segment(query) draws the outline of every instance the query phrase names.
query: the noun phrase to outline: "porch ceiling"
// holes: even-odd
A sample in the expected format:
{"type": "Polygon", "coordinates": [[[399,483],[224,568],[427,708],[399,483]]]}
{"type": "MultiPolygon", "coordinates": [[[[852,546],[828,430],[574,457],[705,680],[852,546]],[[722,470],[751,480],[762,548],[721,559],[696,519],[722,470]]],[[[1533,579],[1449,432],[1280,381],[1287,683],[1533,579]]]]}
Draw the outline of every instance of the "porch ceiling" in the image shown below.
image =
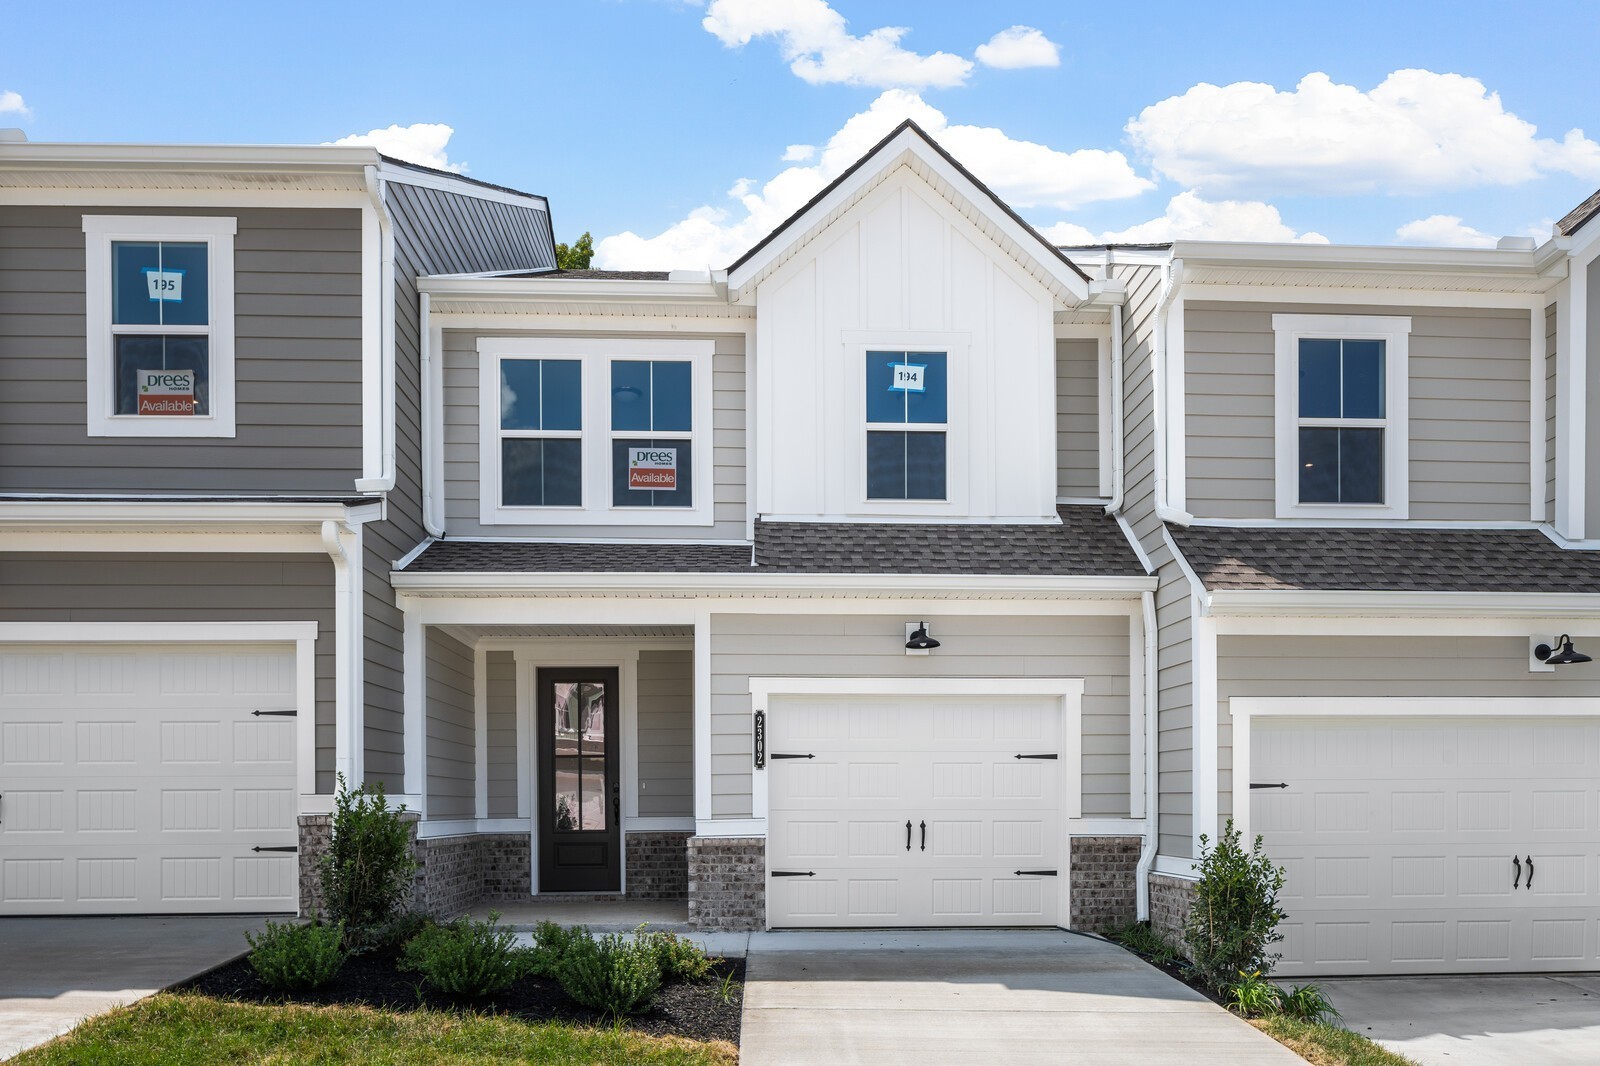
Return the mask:
{"type": "Polygon", "coordinates": [[[513,625],[497,624],[493,625],[463,625],[447,627],[463,638],[473,641],[480,639],[602,638],[693,638],[693,625],[513,625]]]}

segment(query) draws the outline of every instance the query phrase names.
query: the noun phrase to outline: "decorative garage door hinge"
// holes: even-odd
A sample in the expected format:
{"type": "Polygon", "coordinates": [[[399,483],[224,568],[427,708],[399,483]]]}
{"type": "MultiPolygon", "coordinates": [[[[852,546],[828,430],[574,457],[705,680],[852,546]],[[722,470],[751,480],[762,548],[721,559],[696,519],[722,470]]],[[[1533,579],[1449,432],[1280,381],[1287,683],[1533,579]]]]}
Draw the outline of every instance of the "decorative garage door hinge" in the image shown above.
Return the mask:
{"type": "Polygon", "coordinates": [[[1286,789],[1288,786],[1286,782],[1278,783],[1250,783],[1249,788],[1253,790],[1260,789],[1286,789]]]}
{"type": "Polygon", "coordinates": [[[1038,870],[1015,870],[1014,876],[1058,876],[1058,871],[1053,869],[1047,870],[1042,869],[1038,870]]]}
{"type": "Polygon", "coordinates": [[[811,877],[815,876],[815,871],[781,871],[775,870],[771,872],[771,876],[775,878],[780,877],[811,877]]]}
{"type": "Polygon", "coordinates": [[[298,851],[297,846],[255,846],[250,850],[257,853],[264,852],[276,852],[293,853],[298,851]]]}
{"type": "Polygon", "coordinates": [[[768,757],[773,760],[814,759],[814,754],[773,753],[768,757]]]}
{"type": "Polygon", "coordinates": [[[763,769],[766,761],[765,748],[765,711],[755,711],[753,725],[754,763],[755,769],[763,769]]]}
{"type": "Polygon", "coordinates": [[[1039,754],[1019,754],[1015,755],[1015,759],[1020,760],[1026,759],[1047,760],[1058,760],[1058,753],[1041,753],[1039,754]]]}
{"type": "Polygon", "coordinates": [[[292,717],[297,716],[297,710],[258,710],[250,712],[252,716],[287,716],[292,717]]]}

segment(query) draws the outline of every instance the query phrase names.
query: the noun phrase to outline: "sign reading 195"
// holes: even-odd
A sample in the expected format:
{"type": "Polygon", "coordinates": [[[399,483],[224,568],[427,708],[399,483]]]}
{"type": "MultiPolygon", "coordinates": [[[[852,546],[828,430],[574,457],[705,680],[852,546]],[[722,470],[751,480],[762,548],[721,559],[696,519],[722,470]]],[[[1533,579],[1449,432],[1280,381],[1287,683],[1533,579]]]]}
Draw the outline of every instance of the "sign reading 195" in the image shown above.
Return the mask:
{"type": "Polygon", "coordinates": [[[160,270],[153,268],[145,268],[143,272],[147,281],[149,300],[154,301],[183,302],[183,283],[184,271],[176,269],[160,270]]]}

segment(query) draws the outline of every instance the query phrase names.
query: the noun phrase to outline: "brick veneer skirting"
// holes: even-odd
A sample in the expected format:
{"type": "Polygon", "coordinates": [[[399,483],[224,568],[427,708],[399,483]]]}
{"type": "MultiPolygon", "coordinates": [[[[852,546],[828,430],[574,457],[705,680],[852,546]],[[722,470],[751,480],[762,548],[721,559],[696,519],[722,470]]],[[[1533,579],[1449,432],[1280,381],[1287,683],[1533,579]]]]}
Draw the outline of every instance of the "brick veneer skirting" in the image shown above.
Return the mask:
{"type": "Polygon", "coordinates": [[[1194,896],[1194,882],[1188,879],[1151,872],[1149,880],[1150,918],[1152,929],[1163,936],[1169,943],[1180,950],[1184,949],[1183,930],[1194,896]]]}
{"type": "Polygon", "coordinates": [[[1136,836],[1110,836],[1106,837],[1072,837],[1070,852],[1070,927],[1077,930],[1107,932],[1132,922],[1137,914],[1136,871],[1142,840],[1136,836]]]}
{"type": "Polygon", "coordinates": [[[626,836],[626,897],[635,900],[685,900],[688,896],[688,841],[694,835],[687,831],[630,832],[626,836]]]}
{"type": "Polygon", "coordinates": [[[708,931],[718,930],[739,931],[762,929],[765,924],[765,839],[761,837],[709,837],[691,836],[687,842],[688,876],[688,923],[691,930],[708,931]]]}

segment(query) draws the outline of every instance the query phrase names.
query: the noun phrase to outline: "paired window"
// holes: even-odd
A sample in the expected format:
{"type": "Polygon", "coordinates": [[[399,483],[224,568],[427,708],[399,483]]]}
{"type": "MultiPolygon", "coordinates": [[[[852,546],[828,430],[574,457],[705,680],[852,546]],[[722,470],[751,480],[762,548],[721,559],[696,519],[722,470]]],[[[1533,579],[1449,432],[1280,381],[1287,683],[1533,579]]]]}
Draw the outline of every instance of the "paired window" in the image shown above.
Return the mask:
{"type": "Polygon", "coordinates": [[[232,218],[130,216],[85,216],[89,435],[101,436],[233,436],[233,239],[237,225],[232,218]]]}
{"type": "Polygon", "coordinates": [[[908,501],[913,500],[942,501],[947,498],[949,387],[948,353],[940,352],[882,351],[867,350],[865,370],[866,462],[866,495],[868,500],[908,501]]]}
{"type": "Polygon", "coordinates": [[[708,483],[702,467],[710,446],[696,447],[696,429],[709,430],[710,342],[532,338],[484,338],[479,345],[484,422],[481,519],[486,523],[551,522],[618,524],[636,521],[702,524],[710,521],[709,501],[700,498],[695,482],[708,483]],[[658,512],[647,519],[626,515],[637,508],[658,512]]]}
{"type": "Polygon", "coordinates": [[[1405,518],[1407,509],[1406,362],[1410,319],[1327,315],[1275,315],[1278,381],[1278,516],[1288,517],[1405,518]]]}

